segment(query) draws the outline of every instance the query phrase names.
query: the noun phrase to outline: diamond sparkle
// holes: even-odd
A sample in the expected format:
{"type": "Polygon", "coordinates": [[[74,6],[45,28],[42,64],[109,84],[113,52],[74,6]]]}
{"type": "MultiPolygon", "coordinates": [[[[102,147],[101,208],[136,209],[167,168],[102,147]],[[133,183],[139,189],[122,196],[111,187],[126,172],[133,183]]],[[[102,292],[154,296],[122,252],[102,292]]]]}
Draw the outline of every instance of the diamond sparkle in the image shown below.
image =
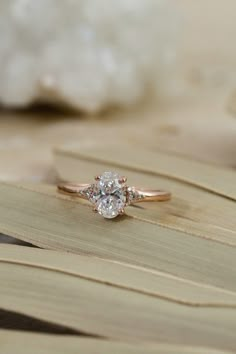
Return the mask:
{"type": "Polygon", "coordinates": [[[101,215],[105,218],[110,218],[108,219],[114,218],[120,214],[122,214],[127,201],[127,189],[124,181],[121,176],[116,173],[112,172],[104,172],[98,179],[94,185],[93,192],[89,200],[95,205],[95,208],[98,212],[101,215]]]}

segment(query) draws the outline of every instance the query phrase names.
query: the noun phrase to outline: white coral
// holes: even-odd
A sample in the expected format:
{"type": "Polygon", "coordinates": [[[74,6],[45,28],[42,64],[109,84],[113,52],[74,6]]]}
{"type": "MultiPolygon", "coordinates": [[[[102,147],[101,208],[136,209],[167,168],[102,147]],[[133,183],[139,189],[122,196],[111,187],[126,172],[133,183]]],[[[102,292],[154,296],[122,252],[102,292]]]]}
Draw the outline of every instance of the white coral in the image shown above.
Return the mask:
{"type": "Polygon", "coordinates": [[[175,29],[171,12],[171,4],[166,0],[43,0],[38,1],[26,0],[1,0],[0,5],[0,102],[6,105],[23,107],[33,102],[41,101],[60,102],[81,110],[92,112],[99,110],[111,105],[121,105],[133,103],[143,96],[145,91],[160,77],[160,85],[169,60],[172,55],[172,45],[175,29]]]}

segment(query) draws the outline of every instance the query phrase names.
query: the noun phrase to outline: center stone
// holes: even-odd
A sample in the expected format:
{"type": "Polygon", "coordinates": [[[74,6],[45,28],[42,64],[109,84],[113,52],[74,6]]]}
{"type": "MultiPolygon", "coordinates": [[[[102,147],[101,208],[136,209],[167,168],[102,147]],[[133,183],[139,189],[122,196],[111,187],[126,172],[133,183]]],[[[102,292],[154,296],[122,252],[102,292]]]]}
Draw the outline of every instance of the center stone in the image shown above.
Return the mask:
{"type": "Polygon", "coordinates": [[[124,182],[122,182],[122,178],[116,173],[110,172],[104,172],[99,178],[94,187],[94,192],[92,198],[97,210],[99,214],[106,218],[113,218],[119,215],[123,210],[125,206],[126,202],[126,190],[124,182]]]}

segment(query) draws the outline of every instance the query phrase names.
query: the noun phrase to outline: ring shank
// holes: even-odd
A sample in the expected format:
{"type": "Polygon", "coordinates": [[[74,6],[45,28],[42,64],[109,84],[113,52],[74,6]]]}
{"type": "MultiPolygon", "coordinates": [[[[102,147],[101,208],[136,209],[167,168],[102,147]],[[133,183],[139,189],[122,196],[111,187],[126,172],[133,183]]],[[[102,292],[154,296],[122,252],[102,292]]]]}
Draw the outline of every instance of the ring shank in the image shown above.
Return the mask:
{"type": "MultiPolygon", "coordinates": [[[[132,190],[136,193],[135,194],[136,197],[132,200],[130,201],[132,205],[133,204],[139,202],[150,202],[165,201],[170,200],[171,196],[171,193],[164,191],[160,190],[144,189],[140,189],[133,187],[132,186],[132,190]]],[[[68,183],[64,184],[59,184],[58,186],[58,190],[59,192],[67,195],[74,196],[79,198],[88,199],[86,192],[91,186],[91,184],[81,184],[71,183],[68,183]]]]}
{"type": "Polygon", "coordinates": [[[135,204],[136,202],[140,202],[163,201],[167,201],[171,199],[171,193],[170,193],[166,191],[158,190],[140,189],[135,188],[136,194],[137,192],[140,197],[140,199],[135,200],[135,204]]]}
{"type": "Polygon", "coordinates": [[[60,184],[57,186],[58,190],[60,193],[72,196],[74,196],[85,199],[88,199],[84,193],[91,185],[89,184],[81,184],[71,183],[68,183],[64,184],[60,184]]]}

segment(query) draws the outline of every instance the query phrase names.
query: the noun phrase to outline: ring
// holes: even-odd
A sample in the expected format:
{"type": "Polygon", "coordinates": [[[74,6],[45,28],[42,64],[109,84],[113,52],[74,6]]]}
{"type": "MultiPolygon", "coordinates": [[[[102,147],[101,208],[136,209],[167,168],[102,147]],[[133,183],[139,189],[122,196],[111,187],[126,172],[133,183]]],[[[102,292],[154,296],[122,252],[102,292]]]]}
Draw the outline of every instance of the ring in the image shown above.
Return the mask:
{"type": "Polygon", "coordinates": [[[103,174],[95,177],[95,182],[91,184],[79,184],[71,183],[58,185],[58,191],[61,193],[88,200],[94,205],[94,210],[104,217],[111,219],[124,214],[124,208],[129,205],[139,202],[154,201],[166,201],[170,199],[171,195],[169,192],[158,190],[140,189],[135,187],[131,187],[126,185],[127,178],[120,176],[116,173],[112,172],[104,172],[103,174]]]}

